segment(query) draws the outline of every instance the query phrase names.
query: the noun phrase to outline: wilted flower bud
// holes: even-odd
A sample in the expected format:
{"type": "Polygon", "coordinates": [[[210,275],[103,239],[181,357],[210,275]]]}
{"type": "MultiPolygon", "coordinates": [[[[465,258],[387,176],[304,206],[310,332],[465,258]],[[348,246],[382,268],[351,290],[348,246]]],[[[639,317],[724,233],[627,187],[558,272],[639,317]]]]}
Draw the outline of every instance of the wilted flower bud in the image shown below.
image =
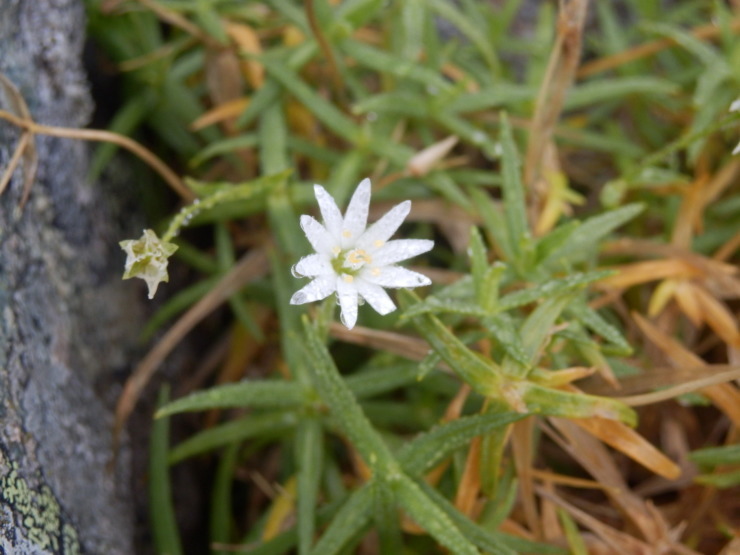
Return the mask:
{"type": "Polygon", "coordinates": [[[146,281],[148,288],[148,298],[153,298],[160,282],[168,282],[169,277],[167,271],[168,258],[178,249],[177,245],[160,239],[152,229],[146,229],[139,240],[124,240],[119,243],[121,247],[127,254],[123,279],[138,277],[146,281]]]}

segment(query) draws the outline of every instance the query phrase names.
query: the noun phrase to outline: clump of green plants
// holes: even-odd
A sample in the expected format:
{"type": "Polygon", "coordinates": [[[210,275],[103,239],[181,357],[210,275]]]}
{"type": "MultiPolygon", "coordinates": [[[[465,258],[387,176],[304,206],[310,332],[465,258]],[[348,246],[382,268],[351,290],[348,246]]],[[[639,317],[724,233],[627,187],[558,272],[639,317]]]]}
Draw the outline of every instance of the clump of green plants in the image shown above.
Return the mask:
{"type": "MultiPolygon", "coordinates": [[[[137,241],[122,243],[129,255],[125,276],[146,278],[152,295],[172,265],[190,266],[193,282],[178,290],[163,285],[166,297],[144,332],[159,339],[131,375],[117,408],[118,430],[124,425],[143,389],[172,349],[214,309],[228,307],[232,322],[214,336],[209,375],[198,375],[197,387],[172,401],[163,393],[153,424],[150,471],[151,519],[158,552],[184,553],[173,508],[169,468],[199,456],[213,460],[209,542],[214,553],[561,553],[620,552],[730,553],[740,542],[737,514],[740,332],[737,327],[740,158],[732,158],[740,118],[730,109],[740,90],[740,12],[722,2],[681,1],[667,11],[656,1],[550,3],[346,0],[239,2],[225,0],[87,0],[91,37],[117,67],[125,95],[109,130],[141,139],[176,171],[151,163],[183,203],[137,241]],[[188,411],[200,431],[171,446],[167,427],[188,411]],[[392,298],[381,287],[398,287],[392,298]]],[[[112,144],[97,150],[93,170],[98,173],[111,158],[112,144]]]]}

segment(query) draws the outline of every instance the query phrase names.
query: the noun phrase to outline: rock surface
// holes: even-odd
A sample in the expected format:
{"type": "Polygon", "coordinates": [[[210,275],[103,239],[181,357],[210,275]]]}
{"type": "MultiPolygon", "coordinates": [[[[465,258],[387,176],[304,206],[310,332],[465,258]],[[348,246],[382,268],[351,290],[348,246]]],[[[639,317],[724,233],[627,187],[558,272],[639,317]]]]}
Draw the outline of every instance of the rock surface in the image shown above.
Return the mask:
{"type": "MultiPolygon", "coordinates": [[[[133,554],[134,521],[126,452],[113,465],[111,449],[112,410],[115,397],[114,372],[125,368],[137,330],[140,289],[128,287],[120,280],[122,257],[117,244],[121,237],[112,193],[86,181],[90,145],[75,140],[37,136],[38,169],[28,203],[20,216],[16,215],[26,168],[21,164],[0,201],[0,554],[70,553],[133,554]]],[[[47,125],[82,128],[89,120],[92,106],[81,61],[85,27],[84,10],[81,0],[1,0],[0,5],[0,71],[19,89],[35,121],[47,125]]],[[[0,175],[5,170],[21,135],[18,129],[0,119],[0,175]]],[[[13,111],[12,94],[0,89],[0,110],[13,111]]]]}

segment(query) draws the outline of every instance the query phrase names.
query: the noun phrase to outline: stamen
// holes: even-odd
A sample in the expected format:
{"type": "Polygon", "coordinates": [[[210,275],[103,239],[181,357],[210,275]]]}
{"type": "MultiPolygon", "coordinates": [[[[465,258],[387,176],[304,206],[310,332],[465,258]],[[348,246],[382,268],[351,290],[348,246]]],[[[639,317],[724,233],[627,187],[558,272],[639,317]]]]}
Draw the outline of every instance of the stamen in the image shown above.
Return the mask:
{"type": "Polygon", "coordinates": [[[350,238],[352,237],[352,233],[348,230],[343,230],[342,232],[342,236],[345,238],[350,238]]]}
{"type": "Polygon", "coordinates": [[[379,268],[374,268],[370,271],[372,275],[377,277],[378,276],[381,274],[381,269],[379,268]]]}
{"type": "Polygon", "coordinates": [[[343,281],[347,283],[352,283],[354,280],[353,276],[352,276],[348,274],[343,274],[342,277],[343,281]]]}
{"type": "Polygon", "coordinates": [[[376,248],[382,247],[385,243],[384,241],[379,240],[375,240],[373,244],[376,248]]]}
{"type": "Polygon", "coordinates": [[[351,264],[368,264],[372,262],[372,259],[368,253],[362,249],[356,249],[347,254],[347,261],[351,264]]]}

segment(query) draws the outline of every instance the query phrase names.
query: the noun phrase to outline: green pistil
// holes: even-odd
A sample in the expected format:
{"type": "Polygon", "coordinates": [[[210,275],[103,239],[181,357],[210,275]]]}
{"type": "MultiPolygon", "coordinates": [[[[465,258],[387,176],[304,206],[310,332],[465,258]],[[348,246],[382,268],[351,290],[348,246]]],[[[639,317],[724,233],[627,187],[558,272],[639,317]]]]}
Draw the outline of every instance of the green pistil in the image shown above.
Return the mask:
{"type": "Polygon", "coordinates": [[[355,278],[363,267],[371,262],[371,258],[365,250],[352,248],[340,251],[331,261],[332,266],[337,275],[346,274],[355,278]]]}

